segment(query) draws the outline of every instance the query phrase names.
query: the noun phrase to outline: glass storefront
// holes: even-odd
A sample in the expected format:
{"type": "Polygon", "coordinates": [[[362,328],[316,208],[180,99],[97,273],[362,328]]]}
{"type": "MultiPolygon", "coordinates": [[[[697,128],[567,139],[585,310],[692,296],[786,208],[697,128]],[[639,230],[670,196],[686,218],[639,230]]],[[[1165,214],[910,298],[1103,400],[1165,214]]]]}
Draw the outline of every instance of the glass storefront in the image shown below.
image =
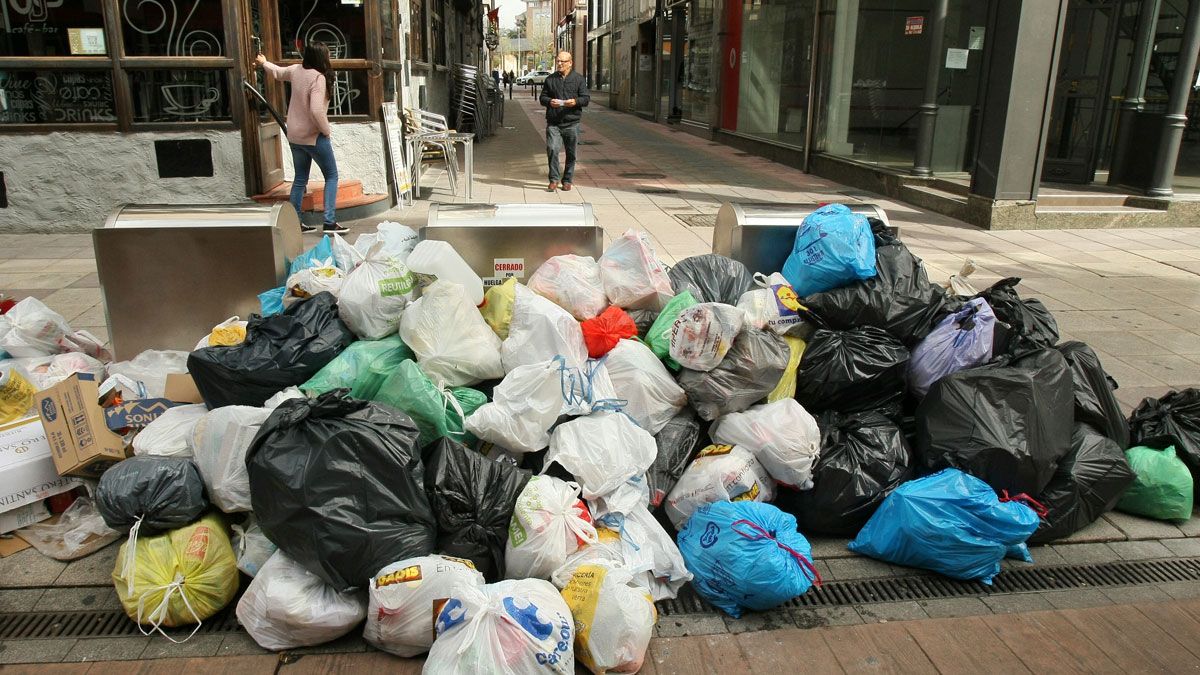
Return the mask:
{"type": "Polygon", "coordinates": [[[685,25],[685,37],[683,41],[680,106],[683,119],[706,125],[711,124],[714,87],[716,80],[713,68],[715,42],[717,41],[713,0],[690,0],[687,6],[685,25]]]}

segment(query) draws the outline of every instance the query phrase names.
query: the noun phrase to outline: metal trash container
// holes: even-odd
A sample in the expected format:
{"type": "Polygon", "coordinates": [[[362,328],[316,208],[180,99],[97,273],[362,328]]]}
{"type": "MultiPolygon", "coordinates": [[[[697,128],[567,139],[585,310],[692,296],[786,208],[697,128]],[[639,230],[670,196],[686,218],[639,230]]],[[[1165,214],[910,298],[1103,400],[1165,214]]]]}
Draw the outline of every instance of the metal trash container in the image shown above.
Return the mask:
{"type": "Polygon", "coordinates": [[[599,258],[603,250],[603,229],[596,224],[591,206],[587,204],[435,204],[430,205],[426,226],[420,229],[419,238],[449,242],[484,281],[485,286],[498,285],[510,276],[525,281],[545,260],[556,255],[569,254],[599,258]]]}
{"type": "MultiPolygon", "coordinates": [[[[823,205],[815,203],[788,204],[770,203],[739,203],[725,202],[717,214],[712,244],[712,251],[740,261],[752,272],[770,273],[781,270],[794,245],[797,228],[805,217],[823,205]]],[[[884,210],[876,204],[862,203],[847,203],[851,211],[879,220],[890,229],[890,223],[884,210]]]]}
{"type": "Polygon", "coordinates": [[[256,295],[286,282],[287,261],[300,255],[302,245],[299,221],[290,203],[270,205],[126,205],[117,208],[103,225],[92,230],[99,279],[115,358],[126,361],[147,349],[191,350],[216,324],[234,315],[245,318],[261,309],[256,295]]]}

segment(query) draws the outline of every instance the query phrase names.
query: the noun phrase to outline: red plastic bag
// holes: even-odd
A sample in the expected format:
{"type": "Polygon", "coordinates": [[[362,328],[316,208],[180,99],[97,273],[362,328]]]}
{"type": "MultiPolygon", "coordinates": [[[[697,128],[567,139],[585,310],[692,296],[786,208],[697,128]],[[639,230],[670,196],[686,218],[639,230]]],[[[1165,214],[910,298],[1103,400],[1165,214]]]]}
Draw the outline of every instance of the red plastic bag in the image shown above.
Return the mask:
{"type": "Polygon", "coordinates": [[[596,317],[581,322],[581,327],[590,358],[599,358],[614,348],[621,339],[637,337],[637,326],[633,319],[623,310],[613,304],[596,317]]]}

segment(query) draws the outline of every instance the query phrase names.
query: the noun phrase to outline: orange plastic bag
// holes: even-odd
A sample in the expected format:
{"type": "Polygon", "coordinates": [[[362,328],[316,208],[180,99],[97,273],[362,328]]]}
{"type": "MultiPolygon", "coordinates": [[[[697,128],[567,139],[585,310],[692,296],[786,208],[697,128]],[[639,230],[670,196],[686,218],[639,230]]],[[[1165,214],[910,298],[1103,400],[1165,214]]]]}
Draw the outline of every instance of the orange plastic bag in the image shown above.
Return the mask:
{"type": "Polygon", "coordinates": [[[623,310],[613,304],[596,317],[581,322],[581,327],[590,358],[598,358],[608,353],[621,339],[637,337],[637,326],[633,319],[623,310]]]}

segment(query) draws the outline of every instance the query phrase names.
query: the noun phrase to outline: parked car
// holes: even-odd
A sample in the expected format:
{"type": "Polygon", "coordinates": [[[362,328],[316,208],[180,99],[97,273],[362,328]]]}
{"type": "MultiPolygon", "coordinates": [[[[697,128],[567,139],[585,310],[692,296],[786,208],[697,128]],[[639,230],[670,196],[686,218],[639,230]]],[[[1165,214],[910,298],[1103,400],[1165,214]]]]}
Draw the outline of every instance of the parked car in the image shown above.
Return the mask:
{"type": "Polygon", "coordinates": [[[551,74],[551,71],[540,70],[517,77],[516,84],[520,85],[533,84],[543,84],[548,76],[551,74]]]}

